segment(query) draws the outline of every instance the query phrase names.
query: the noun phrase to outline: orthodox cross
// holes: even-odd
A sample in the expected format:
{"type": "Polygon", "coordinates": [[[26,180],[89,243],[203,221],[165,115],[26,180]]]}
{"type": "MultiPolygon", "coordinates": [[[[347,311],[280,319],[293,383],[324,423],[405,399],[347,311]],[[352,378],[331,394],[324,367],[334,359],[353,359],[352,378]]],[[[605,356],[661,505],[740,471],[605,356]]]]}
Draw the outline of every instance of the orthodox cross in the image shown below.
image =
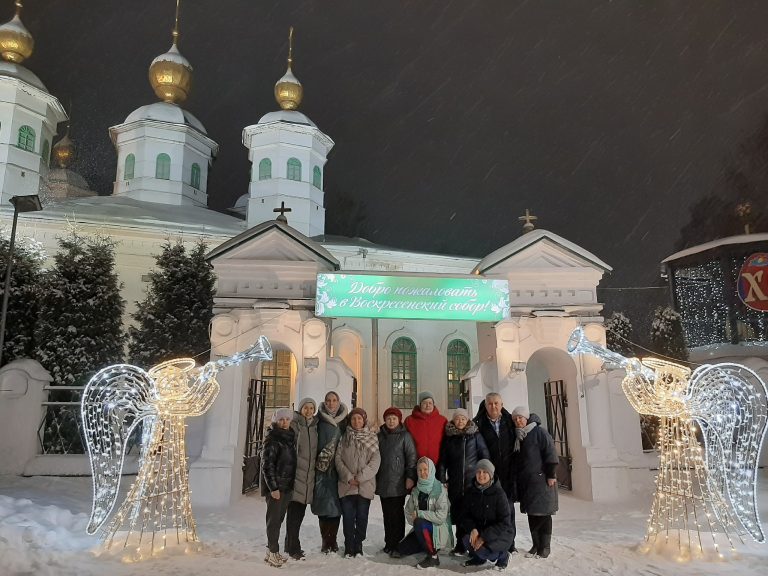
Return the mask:
{"type": "Polygon", "coordinates": [[[280,208],[274,208],[272,212],[279,213],[279,215],[276,220],[287,223],[287,218],[284,214],[293,210],[290,208],[286,208],[284,202],[281,202],[280,208]]]}
{"type": "Polygon", "coordinates": [[[535,216],[530,214],[529,208],[525,210],[525,215],[518,218],[519,221],[524,222],[523,227],[523,233],[531,232],[534,228],[534,221],[539,219],[535,216]]]}

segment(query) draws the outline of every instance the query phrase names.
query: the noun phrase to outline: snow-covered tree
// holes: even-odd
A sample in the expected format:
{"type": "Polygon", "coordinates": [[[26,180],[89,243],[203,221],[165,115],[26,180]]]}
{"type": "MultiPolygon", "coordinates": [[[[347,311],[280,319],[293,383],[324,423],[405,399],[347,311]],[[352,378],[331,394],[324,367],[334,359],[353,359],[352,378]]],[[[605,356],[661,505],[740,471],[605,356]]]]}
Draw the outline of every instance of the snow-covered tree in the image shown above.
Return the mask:
{"type": "Polygon", "coordinates": [[[660,307],[655,310],[652,321],[650,332],[650,337],[651,347],[655,352],[673,359],[684,361],[688,359],[688,355],[682,323],[680,314],[669,307],[662,308],[660,307]]]}
{"type": "Polygon", "coordinates": [[[631,342],[632,338],[632,326],[631,322],[627,316],[620,312],[613,312],[611,316],[605,323],[607,348],[625,356],[633,356],[634,354],[631,342]]]}
{"type": "Polygon", "coordinates": [[[145,300],[139,303],[137,312],[132,316],[137,326],[129,328],[130,343],[129,350],[131,361],[138,365],[148,367],[158,362],[181,356],[193,357],[209,349],[209,325],[212,315],[215,278],[212,268],[205,259],[206,246],[201,240],[189,253],[180,241],[173,243],[168,241],[156,259],[157,269],[151,272],[145,300]]]}
{"type": "MultiPolygon", "coordinates": [[[[9,293],[2,361],[5,364],[17,358],[32,357],[34,353],[34,331],[38,313],[38,290],[42,272],[42,266],[46,256],[40,244],[32,239],[17,235],[15,243],[9,293]]],[[[10,243],[9,237],[6,230],[0,230],[0,301],[3,296],[3,282],[6,273],[10,243]]]]}
{"type": "Polygon", "coordinates": [[[55,385],[84,385],[94,372],[104,367],[121,361],[124,354],[125,335],[122,324],[125,303],[120,294],[121,285],[115,270],[115,242],[106,236],[85,236],[74,231],[58,239],[59,250],[54,259],[55,265],[44,276],[41,287],[39,320],[35,334],[38,360],[51,373],[55,385]]]}

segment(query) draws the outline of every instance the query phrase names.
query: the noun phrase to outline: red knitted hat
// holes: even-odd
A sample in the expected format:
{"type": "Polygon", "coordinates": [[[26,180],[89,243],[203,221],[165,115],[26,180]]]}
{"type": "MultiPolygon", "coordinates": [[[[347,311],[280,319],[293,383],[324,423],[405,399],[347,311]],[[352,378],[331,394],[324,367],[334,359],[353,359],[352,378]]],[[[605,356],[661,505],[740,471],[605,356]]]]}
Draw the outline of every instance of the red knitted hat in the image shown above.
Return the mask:
{"type": "Polygon", "coordinates": [[[383,418],[385,419],[390,415],[395,415],[398,419],[401,424],[403,419],[401,410],[396,407],[393,406],[386,409],[383,414],[383,418]]]}

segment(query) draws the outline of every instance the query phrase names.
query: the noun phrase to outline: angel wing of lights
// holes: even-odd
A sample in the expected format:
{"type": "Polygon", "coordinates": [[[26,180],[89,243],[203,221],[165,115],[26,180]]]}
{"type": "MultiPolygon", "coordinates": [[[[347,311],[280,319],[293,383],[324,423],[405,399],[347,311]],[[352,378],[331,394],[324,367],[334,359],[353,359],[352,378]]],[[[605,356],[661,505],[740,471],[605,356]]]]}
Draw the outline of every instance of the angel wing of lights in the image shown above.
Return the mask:
{"type": "Polygon", "coordinates": [[[764,542],[765,538],[757,512],[756,483],[758,457],[768,421],[768,409],[766,385],[756,373],[743,365],[726,363],[701,366],[692,373],[686,398],[686,404],[691,414],[698,422],[703,434],[710,489],[714,489],[723,494],[730,511],[757,542],[764,542]]]}
{"type": "Polygon", "coordinates": [[[127,441],[135,427],[144,419],[156,415],[154,385],[152,378],[142,369],[131,365],[117,364],[103,369],[93,376],[83,391],[81,411],[85,440],[90,459],[93,482],[93,505],[87,529],[88,534],[94,534],[104,523],[115,505],[124,462],[127,441]]]}

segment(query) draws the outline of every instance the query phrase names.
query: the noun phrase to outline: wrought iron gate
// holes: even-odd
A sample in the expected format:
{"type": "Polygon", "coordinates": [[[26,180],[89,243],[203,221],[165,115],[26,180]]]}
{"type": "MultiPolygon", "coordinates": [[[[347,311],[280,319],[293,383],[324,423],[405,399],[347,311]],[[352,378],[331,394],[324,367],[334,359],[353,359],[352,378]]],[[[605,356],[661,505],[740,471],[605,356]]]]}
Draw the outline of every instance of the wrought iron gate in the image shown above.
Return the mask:
{"type": "Polygon", "coordinates": [[[248,397],[248,406],[245,447],[243,463],[243,483],[242,490],[243,494],[259,488],[261,449],[264,437],[264,427],[266,400],[265,396],[266,380],[251,379],[249,384],[248,397]]]}
{"type": "Polygon", "coordinates": [[[557,471],[557,478],[559,487],[568,490],[572,490],[572,459],[569,448],[567,432],[566,409],[568,405],[567,397],[564,391],[564,380],[545,381],[545,390],[547,421],[547,428],[554,441],[556,451],[559,458],[559,465],[557,471]]]}

